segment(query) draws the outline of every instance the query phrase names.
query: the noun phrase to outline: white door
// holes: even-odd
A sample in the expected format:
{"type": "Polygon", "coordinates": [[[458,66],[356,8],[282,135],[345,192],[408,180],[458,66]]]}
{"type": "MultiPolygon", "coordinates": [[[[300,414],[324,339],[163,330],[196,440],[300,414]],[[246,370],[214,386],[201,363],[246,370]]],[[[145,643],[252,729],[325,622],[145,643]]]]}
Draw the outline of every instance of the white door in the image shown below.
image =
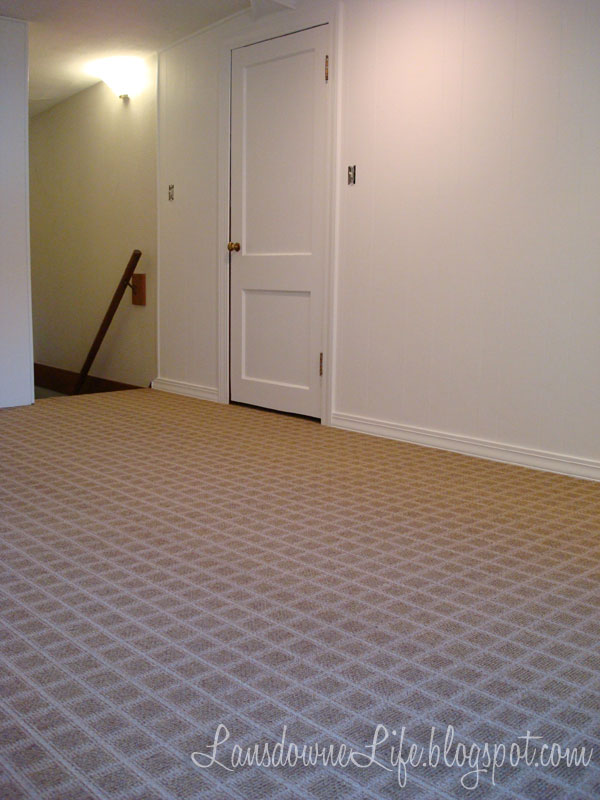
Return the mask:
{"type": "Polygon", "coordinates": [[[231,400],[269,408],[321,417],[321,370],[323,295],[328,244],[328,71],[327,54],[328,28],[327,24],[232,51],[231,140],[231,199],[230,246],[239,243],[239,251],[231,251],[231,400]]]}

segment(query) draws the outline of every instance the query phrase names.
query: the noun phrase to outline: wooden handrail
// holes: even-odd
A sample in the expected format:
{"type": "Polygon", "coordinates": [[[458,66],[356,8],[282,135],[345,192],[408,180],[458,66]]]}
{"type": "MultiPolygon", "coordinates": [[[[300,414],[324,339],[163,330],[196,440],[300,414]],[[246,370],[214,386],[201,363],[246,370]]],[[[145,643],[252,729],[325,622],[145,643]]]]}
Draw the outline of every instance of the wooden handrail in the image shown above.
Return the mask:
{"type": "Polygon", "coordinates": [[[114,316],[126,289],[130,282],[137,265],[142,254],[140,250],[134,249],[132,254],[116,289],[110,304],[99,328],[96,336],[78,376],[73,392],[74,395],[79,394],[84,384],[90,369],[114,316]]]}

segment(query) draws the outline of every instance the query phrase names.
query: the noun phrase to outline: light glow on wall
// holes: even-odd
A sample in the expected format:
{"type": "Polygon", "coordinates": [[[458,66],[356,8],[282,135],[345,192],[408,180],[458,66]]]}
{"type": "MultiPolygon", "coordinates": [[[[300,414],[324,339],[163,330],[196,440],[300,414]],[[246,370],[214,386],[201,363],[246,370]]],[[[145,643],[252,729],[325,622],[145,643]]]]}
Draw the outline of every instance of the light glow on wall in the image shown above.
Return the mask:
{"type": "Polygon", "coordinates": [[[139,57],[131,56],[117,56],[97,60],[88,64],[86,70],[90,74],[105,82],[118,97],[133,97],[140,93],[149,83],[148,68],[145,60],[139,57]]]}

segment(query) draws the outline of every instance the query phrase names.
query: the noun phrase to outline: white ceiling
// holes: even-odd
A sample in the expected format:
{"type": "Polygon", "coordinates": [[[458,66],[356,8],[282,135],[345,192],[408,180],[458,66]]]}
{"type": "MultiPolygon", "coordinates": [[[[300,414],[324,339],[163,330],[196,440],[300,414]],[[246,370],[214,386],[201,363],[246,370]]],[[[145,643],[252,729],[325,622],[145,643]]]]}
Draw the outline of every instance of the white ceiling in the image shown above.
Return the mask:
{"type": "Polygon", "coordinates": [[[30,73],[30,114],[38,113],[71,95],[97,82],[97,78],[91,77],[84,71],[85,64],[90,61],[112,55],[134,55],[147,56],[204,27],[250,6],[250,0],[0,0],[0,15],[29,21],[30,73]]]}

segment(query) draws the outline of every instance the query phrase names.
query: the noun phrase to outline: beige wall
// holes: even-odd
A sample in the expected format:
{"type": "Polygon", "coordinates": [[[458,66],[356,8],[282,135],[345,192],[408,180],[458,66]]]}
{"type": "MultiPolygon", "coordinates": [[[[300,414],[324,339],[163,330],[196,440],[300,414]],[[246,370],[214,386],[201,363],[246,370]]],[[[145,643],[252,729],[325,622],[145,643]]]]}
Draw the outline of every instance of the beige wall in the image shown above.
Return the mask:
{"type": "Polygon", "coordinates": [[[30,123],[30,170],[33,318],[35,362],[79,371],[133,248],[139,248],[143,254],[136,271],[147,274],[147,306],[133,306],[128,289],[90,373],[96,376],[146,386],[156,374],[156,102],[155,64],[151,64],[152,83],[142,94],[123,103],[101,82],[33,118],[30,123]]]}

